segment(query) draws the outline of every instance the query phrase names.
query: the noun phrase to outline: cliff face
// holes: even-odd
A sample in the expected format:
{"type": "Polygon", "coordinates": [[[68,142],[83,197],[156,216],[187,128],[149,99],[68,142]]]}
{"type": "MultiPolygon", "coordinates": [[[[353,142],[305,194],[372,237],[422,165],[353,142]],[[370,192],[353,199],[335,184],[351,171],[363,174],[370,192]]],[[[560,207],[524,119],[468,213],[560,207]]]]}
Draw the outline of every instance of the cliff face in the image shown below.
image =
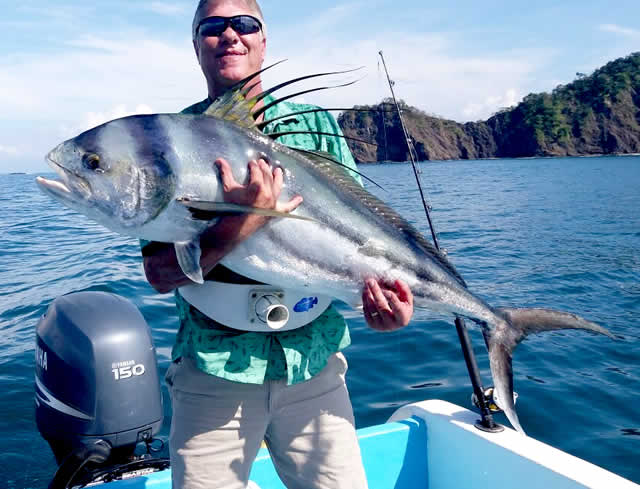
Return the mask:
{"type": "MultiPolygon", "coordinates": [[[[567,85],[557,87],[552,93],[531,94],[515,107],[501,111],[485,121],[462,123],[430,116],[415,108],[400,103],[405,124],[416,149],[418,160],[471,159],[498,157],[559,156],[640,152],[640,52],[617,60],[597,70],[590,76],[579,74],[578,79],[567,85]]],[[[387,99],[378,105],[354,107],[368,111],[342,113],[338,121],[346,135],[375,143],[378,147],[348,140],[348,144],[358,162],[407,161],[409,157],[399,119],[391,100],[387,99]]]]}
{"type": "MultiPolygon", "coordinates": [[[[401,102],[401,108],[404,121],[417,153],[418,160],[429,160],[479,158],[492,156],[495,151],[495,142],[488,126],[483,123],[460,124],[454,121],[429,116],[420,111],[401,102]]],[[[363,112],[345,112],[339,117],[338,121],[345,135],[366,141],[372,141],[378,146],[347,140],[357,162],[393,161],[407,161],[409,156],[398,114],[391,102],[387,100],[377,106],[355,106],[363,112]]]]}

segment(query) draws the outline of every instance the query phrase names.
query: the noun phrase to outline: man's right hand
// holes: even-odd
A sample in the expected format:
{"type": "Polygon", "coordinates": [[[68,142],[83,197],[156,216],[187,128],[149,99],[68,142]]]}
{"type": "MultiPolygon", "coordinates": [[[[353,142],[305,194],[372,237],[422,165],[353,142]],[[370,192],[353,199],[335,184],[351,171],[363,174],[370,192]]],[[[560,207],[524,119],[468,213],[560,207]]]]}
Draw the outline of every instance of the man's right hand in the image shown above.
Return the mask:
{"type": "MultiPolygon", "coordinates": [[[[249,180],[245,186],[235,180],[229,163],[221,158],[214,161],[219,170],[223,188],[225,202],[246,206],[267,209],[273,209],[286,213],[293,211],[303,200],[301,196],[296,196],[286,203],[278,203],[283,184],[283,174],[282,169],[278,167],[273,169],[264,159],[252,160],[248,162],[249,180]]],[[[242,230],[242,239],[246,238],[261,226],[269,218],[248,214],[245,219],[246,223],[242,230]]]]}
{"type": "MultiPolygon", "coordinates": [[[[278,203],[283,183],[283,174],[280,168],[271,169],[270,165],[263,159],[249,161],[249,180],[246,185],[241,185],[235,180],[229,163],[223,159],[218,159],[215,163],[219,171],[223,187],[223,193],[225,202],[246,206],[292,212],[303,200],[301,196],[296,196],[286,203],[278,203]]],[[[263,225],[270,218],[253,214],[223,217],[214,225],[206,230],[200,238],[202,253],[200,262],[205,276],[238,244],[249,237],[263,225]]],[[[177,261],[173,244],[165,242],[153,255],[144,257],[144,269],[148,281],[158,292],[165,293],[192,282],[183,273],[177,261]]]]}

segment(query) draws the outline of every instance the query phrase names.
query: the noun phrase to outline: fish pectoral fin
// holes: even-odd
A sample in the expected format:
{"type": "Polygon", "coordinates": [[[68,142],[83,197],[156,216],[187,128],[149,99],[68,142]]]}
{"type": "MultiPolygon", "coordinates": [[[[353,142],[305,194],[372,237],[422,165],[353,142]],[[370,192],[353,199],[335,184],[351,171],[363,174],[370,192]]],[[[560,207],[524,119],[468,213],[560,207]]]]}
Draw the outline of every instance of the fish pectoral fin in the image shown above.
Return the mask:
{"type": "Polygon", "coordinates": [[[201,201],[184,198],[180,198],[176,201],[183,205],[190,211],[192,218],[198,220],[209,221],[227,215],[234,215],[251,214],[272,217],[284,218],[301,220],[305,221],[316,222],[314,219],[307,217],[280,211],[273,209],[267,209],[222,202],[201,201]]]}
{"type": "Polygon", "coordinates": [[[174,243],[174,246],[178,263],[185,276],[194,282],[200,284],[204,283],[203,272],[200,265],[201,250],[198,238],[197,240],[192,241],[178,242],[174,243]]]}

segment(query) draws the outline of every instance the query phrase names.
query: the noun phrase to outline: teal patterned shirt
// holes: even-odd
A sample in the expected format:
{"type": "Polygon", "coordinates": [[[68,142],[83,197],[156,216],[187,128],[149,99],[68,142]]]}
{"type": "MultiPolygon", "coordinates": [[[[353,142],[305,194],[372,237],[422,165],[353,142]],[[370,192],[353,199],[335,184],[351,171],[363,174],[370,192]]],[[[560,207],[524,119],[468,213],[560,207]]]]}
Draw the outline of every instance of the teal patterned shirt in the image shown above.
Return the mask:
{"type": "MultiPolygon", "coordinates": [[[[201,371],[232,381],[259,384],[267,380],[286,379],[288,385],[306,381],[322,370],[331,355],[347,347],[350,343],[350,336],[345,320],[332,305],[314,321],[300,328],[289,331],[269,333],[244,332],[225,327],[209,318],[183,299],[177,289],[175,295],[180,324],[172,354],[173,360],[183,357],[190,357],[201,371]]],[[[355,169],[356,165],[344,138],[306,134],[293,134],[278,138],[282,144],[303,149],[324,151],[330,153],[350,168],[355,169]]],[[[266,126],[265,132],[310,131],[343,134],[333,116],[325,111],[285,117],[266,126]]],[[[284,101],[268,109],[265,114],[266,121],[285,115],[317,107],[309,105],[297,104],[284,101]]],[[[203,113],[211,103],[207,99],[185,109],[182,113],[193,114],[203,113]]],[[[264,101],[267,106],[274,98],[268,97],[264,101]]],[[[359,175],[352,173],[355,179],[361,184],[359,175]]]]}

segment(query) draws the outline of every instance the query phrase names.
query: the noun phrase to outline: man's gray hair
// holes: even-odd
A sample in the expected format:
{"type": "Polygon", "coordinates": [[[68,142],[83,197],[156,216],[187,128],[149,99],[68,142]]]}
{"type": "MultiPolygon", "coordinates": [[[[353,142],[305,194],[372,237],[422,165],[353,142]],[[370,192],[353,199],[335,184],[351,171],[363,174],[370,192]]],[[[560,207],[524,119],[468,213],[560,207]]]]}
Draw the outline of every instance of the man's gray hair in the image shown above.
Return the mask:
{"type": "MultiPolygon", "coordinates": [[[[227,0],[199,0],[199,2],[195,12],[192,27],[192,33],[194,41],[196,37],[196,30],[199,23],[203,18],[201,13],[209,4],[218,2],[219,1],[229,1],[227,0]]],[[[262,32],[266,37],[266,25],[262,11],[257,1],[258,0],[232,0],[244,3],[249,11],[253,13],[261,22],[263,26],[262,32]]]]}

